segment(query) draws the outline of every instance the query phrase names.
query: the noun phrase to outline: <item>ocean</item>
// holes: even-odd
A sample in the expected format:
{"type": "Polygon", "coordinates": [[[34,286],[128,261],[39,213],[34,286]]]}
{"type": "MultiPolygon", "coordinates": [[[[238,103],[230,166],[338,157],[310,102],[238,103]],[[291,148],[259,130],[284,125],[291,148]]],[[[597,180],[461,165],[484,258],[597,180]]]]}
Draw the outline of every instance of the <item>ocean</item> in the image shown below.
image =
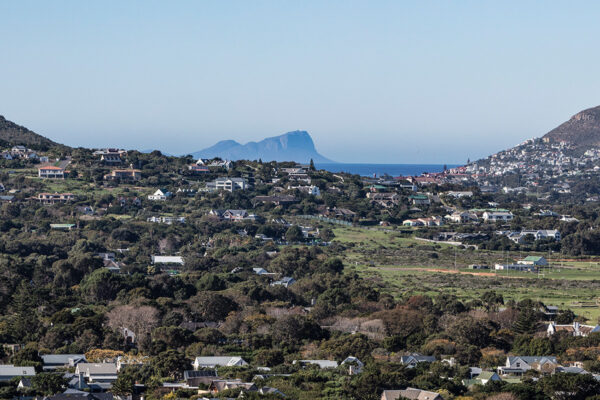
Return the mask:
{"type": "MultiPolygon", "coordinates": [[[[386,174],[392,176],[419,176],[424,172],[435,173],[444,171],[444,164],[377,164],[355,163],[315,163],[316,169],[323,169],[332,172],[345,172],[353,174],[357,174],[363,176],[373,176],[375,173],[378,177],[386,174]]],[[[451,164],[446,164],[447,168],[457,167],[459,165],[451,164]]]]}

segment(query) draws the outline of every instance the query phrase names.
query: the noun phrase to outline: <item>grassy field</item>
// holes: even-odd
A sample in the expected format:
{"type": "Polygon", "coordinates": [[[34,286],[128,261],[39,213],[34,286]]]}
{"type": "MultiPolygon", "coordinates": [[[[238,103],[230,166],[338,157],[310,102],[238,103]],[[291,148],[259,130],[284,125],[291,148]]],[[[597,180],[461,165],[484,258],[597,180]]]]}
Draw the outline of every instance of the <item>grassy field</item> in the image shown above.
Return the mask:
{"type": "Polygon", "coordinates": [[[512,257],[502,252],[468,250],[445,244],[426,243],[397,233],[355,228],[335,227],[336,241],[347,246],[344,256],[346,260],[348,272],[355,272],[376,283],[382,292],[388,293],[397,298],[420,294],[435,296],[441,293],[447,293],[455,295],[465,302],[479,298],[487,291],[492,290],[502,293],[506,301],[511,299],[520,300],[527,298],[570,309],[595,324],[600,316],[600,307],[595,305],[600,289],[600,266],[597,262],[573,261],[551,263],[550,267],[542,269],[539,273],[531,272],[483,270],[471,270],[466,267],[472,263],[481,263],[493,266],[497,262],[513,261],[526,255],[516,254],[512,257]],[[582,303],[592,303],[592,307],[582,307],[582,303]]]}

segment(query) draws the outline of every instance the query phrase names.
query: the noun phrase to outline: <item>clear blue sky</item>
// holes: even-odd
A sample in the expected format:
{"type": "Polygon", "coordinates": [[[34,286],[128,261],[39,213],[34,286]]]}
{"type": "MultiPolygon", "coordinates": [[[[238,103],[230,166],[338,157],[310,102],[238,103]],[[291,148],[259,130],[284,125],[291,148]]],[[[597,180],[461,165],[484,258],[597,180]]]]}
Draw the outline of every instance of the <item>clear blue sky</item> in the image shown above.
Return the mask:
{"type": "Polygon", "coordinates": [[[513,1],[223,1],[6,1],[0,1],[0,114],[60,142],[77,146],[114,146],[143,149],[158,148],[176,155],[201,149],[225,138],[245,142],[300,129],[309,131],[322,155],[345,162],[434,163],[461,163],[516,144],[528,138],[541,135],[580,110],[600,104],[600,50],[600,1],[513,1]]]}

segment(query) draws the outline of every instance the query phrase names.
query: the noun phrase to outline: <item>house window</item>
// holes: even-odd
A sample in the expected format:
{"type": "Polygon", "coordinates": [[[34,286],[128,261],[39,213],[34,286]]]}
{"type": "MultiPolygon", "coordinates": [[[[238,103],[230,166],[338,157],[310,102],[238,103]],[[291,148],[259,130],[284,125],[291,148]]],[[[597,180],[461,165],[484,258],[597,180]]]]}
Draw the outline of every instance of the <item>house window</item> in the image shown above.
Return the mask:
{"type": "Polygon", "coordinates": [[[519,362],[517,362],[516,365],[517,368],[520,368],[521,367],[521,363],[519,362]]]}

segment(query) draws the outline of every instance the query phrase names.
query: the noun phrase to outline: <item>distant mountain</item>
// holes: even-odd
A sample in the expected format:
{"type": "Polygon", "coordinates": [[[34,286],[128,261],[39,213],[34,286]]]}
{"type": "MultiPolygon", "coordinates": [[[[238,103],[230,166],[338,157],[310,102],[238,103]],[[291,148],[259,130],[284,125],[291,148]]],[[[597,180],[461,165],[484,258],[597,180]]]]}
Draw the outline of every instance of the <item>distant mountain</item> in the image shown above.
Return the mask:
{"type": "Polygon", "coordinates": [[[548,133],[543,137],[551,141],[556,142],[564,141],[569,142],[575,147],[586,147],[595,146],[600,147],[600,106],[587,109],[574,115],[570,119],[548,133]]]}
{"type": "Polygon", "coordinates": [[[23,145],[36,150],[45,150],[55,146],[63,146],[26,128],[6,119],[0,115],[0,143],[6,146],[23,145]]]}
{"type": "Polygon", "coordinates": [[[306,131],[292,131],[279,136],[267,138],[259,142],[250,142],[244,145],[232,140],[227,140],[221,141],[206,149],[191,153],[195,158],[209,158],[220,157],[224,159],[235,160],[256,160],[261,159],[264,161],[293,161],[303,163],[308,163],[312,158],[315,163],[322,163],[333,162],[317,152],[311,137],[306,131]]]}

